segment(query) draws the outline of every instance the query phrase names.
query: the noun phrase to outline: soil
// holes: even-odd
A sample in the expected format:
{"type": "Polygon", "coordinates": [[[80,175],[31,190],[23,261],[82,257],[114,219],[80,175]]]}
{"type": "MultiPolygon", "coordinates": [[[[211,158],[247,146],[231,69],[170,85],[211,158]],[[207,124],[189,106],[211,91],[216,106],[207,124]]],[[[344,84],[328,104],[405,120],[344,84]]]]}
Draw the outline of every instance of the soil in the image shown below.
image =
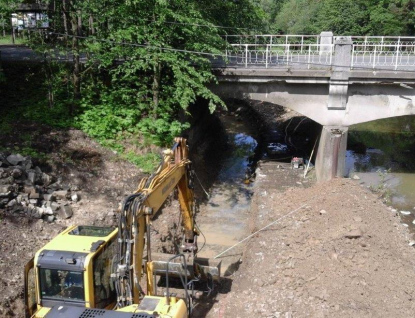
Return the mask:
{"type": "Polygon", "coordinates": [[[361,186],[358,182],[348,179],[338,179],[328,182],[305,187],[299,174],[296,183],[282,190],[278,180],[286,180],[289,167],[264,164],[258,169],[252,208],[252,233],[271,225],[253,236],[245,246],[244,255],[239,269],[231,276],[232,284],[226,288],[230,292],[217,294],[217,302],[209,312],[208,317],[413,317],[415,313],[415,292],[414,279],[415,251],[408,243],[410,238],[398,215],[382,203],[377,196],[361,186]]]}
{"type": "MultiPolygon", "coordinates": [[[[411,238],[396,213],[382,203],[376,194],[371,193],[356,180],[340,179],[315,185],[312,177],[303,179],[303,170],[291,170],[288,164],[262,160],[257,169],[249,222],[250,230],[246,236],[255,233],[251,238],[239,246],[244,248],[243,257],[228,277],[224,278],[211,295],[200,297],[200,304],[195,311],[195,317],[411,317],[415,315],[415,251],[408,243],[411,238]],[[271,224],[266,230],[257,231],[271,224]]],[[[143,175],[135,166],[119,159],[115,153],[102,147],[77,130],[61,131],[51,130],[44,127],[42,133],[32,140],[32,147],[49,146],[44,150],[48,157],[48,168],[51,174],[63,177],[65,182],[78,186],[81,200],[74,205],[74,216],[67,220],[58,220],[53,223],[15,217],[0,210],[0,317],[23,317],[23,304],[22,299],[23,283],[22,274],[24,265],[38,249],[68,225],[77,224],[113,225],[116,220],[116,209],[120,201],[134,189],[143,175]]],[[[168,237],[174,227],[168,212],[177,209],[177,202],[173,201],[171,205],[165,208],[154,224],[153,241],[159,242],[156,248],[164,251],[169,249],[168,237]]]]}

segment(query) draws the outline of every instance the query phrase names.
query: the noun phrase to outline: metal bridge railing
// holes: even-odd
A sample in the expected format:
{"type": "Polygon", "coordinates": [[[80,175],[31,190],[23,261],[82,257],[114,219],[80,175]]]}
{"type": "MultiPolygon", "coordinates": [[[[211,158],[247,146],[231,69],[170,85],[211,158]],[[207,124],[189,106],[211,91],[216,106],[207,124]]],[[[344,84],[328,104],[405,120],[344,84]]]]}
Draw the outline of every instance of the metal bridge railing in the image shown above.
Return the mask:
{"type": "Polygon", "coordinates": [[[392,42],[385,42],[376,44],[372,43],[353,44],[352,53],[352,61],[351,68],[363,67],[377,68],[384,68],[397,70],[412,69],[415,67],[415,45],[405,42],[401,43],[397,42],[393,44],[392,42]]]}
{"type": "Polygon", "coordinates": [[[231,44],[229,50],[226,51],[227,65],[239,65],[247,67],[252,65],[266,67],[264,68],[275,67],[282,67],[288,65],[295,65],[300,68],[312,68],[315,66],[331,66],[332,62],[334,45],[305,44],[300,44],[231,44]]]}
{"type": "MultiPolygon", "coordinates": [[[[280,67],[289,65],[294,68],[302,68],[313,69],[333,67],[334,45],[321,43],[321,35],[226,35],[225,39],[229,44],[228,48],[225,53],[228,66],[247,67],[251,66],[268,68],[280,67]]],[[[381,68],[397,70],[415,69],[415,37],[356,36],[352,36],[352,55],[349,68],[381,68]]],[[[335,43],[336,37],[333,37],[331,43],[335,43]]]]}

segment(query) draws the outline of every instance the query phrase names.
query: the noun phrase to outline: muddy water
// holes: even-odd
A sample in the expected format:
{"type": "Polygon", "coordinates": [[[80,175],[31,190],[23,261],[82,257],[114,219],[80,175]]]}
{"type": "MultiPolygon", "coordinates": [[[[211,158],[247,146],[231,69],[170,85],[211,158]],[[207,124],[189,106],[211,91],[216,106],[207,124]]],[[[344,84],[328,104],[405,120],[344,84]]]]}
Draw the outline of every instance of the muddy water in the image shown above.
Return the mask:
{"type": "MultiPolygon", "coordinates": [[[[237,121],[235,117],[229,116],[221,116],[221,121],[225,128],[228,139],[228,152],[226,158],[219,168],[219,174],[211,189],[207,203],[200,207],[200,213],[198,216],[198,224],[203,235],[198,244],[200,249],[199,256],[204,257],[213,258],[248,235],[250,203],[252,194],[252,183],[246,183],[245,173],[249,171],[257,144],[252,131],[241,122],[237,121]],[[203,244],[203,236],[205,237],[207,243],[203,244]]],[[[222,261],[222,275],[226,276],[232,274],[238,267],[242,253],[242,247],[240,246],[217,258],[222,261]]]]}
{"type": "Polygon", "coordinates": [[[383,193],[393,207],[399,211],[405,211],[401,213],[403,223],[408,225],[412,233],[415,233],[415,226],[413,223],[415,219],[415,116],[405,116],[395,118],[387,119],[356,125],[350,128],[348,149],[346,157],[346,171],[349,176],[357,175],[365,185],[383,193]]]}

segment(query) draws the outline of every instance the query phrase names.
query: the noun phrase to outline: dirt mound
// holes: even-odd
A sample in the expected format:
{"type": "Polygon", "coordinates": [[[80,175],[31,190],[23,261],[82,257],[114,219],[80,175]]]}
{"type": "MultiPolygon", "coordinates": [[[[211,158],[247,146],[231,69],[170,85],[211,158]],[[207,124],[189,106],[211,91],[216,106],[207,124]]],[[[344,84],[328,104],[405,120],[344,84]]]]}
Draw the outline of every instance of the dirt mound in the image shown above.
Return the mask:
{"type": "Polygon", "coordinates": [[[234,274],[231,292],[219,296],[219,302],[210,313],[209,317],[412,317],[415,313],[415,269],[415,250],[408,245],[409,236],[405,227],[400,223],[400,219],[374,195],[354,181],[346,179],[338,179],[308,188],[292,187],[283,192],[268,184],[272,176],[257,179],[252,208],[252,233],[279,219],[276,223],[253,237],[246,246],[243,261],[238,272],[234,274]]]}

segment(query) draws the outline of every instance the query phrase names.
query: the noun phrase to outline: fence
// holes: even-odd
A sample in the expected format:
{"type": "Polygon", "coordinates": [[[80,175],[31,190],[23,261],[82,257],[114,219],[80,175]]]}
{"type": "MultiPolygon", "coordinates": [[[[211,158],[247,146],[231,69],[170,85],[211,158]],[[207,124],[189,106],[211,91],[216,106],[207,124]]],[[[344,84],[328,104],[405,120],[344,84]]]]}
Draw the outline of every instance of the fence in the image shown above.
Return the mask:
{"type": "MultiPolygon", "coordinates": [[[[227,65],[238,67],[260,67],[271,68],[288,66],[298,68],[317,69],[333,67],[334,45],[336,37],[331,38],[329,42],[321,40],[321,35],[226,35],[225,39],[229,45],[225,53],[227,65]]],[[[362,68],[400,70],[415,68],[415,37],[356,36],[352,36],[352,47],[350,69],[362,68]]]]}

